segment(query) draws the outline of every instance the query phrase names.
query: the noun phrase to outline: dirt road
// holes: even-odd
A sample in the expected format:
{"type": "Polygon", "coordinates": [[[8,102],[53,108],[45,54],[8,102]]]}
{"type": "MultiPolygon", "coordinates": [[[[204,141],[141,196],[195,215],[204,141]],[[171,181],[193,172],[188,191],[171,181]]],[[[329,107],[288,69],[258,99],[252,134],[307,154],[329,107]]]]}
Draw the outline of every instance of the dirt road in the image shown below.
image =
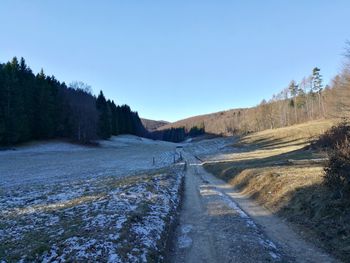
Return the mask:
{"type": "Polygon", "coordinates": [[[330,257],[304,241],[283,222],[249,200],[236,193],[230,185],[206,172],[202,167],[200,163],[190,152],[184,154],[188,164],[188,169],[185,179],[185,190],[183,206],[176,234],[176,242],[174,250],[171,255],[172,262],[300,262],[337,262],[330,257]]]}

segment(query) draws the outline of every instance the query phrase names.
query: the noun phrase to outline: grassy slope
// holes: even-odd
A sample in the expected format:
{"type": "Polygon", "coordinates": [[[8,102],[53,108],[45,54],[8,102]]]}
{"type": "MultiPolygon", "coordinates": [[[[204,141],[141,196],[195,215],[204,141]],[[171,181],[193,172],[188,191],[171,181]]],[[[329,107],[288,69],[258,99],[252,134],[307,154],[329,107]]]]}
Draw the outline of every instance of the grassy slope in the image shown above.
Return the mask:
{"type": "Polygon", "coordinates": [[[161,121],[147,119],[143,118],[141,118],[141,121],[145,128],[149,131],[154,131],[163,126],[169,124],[169,122],[160,120],[161,121]]]}
{"type": "Polygon", "coordinates": [[[235,146],[240,150],[238,154],[228,155],[232,162],[218,163],[206,163],[205,168],[209,171],[233,184],[245,194],[249,195],[274,213],[285,218],[292,223],[302,235],[316,243],[344,261],[350,261],[350,229],[348,204],[332,198],[330,192],[322,185],[323,179],[323,169],[322,164],[298,164],[285,162],[290,159],[294,160],[320,158],[325,157],[324,153],[317,152],[308,147],[310,141],[330,127],[335,121],[324,120],[316,121],[274,130],[269,130],[242,137],[235,146]]]}

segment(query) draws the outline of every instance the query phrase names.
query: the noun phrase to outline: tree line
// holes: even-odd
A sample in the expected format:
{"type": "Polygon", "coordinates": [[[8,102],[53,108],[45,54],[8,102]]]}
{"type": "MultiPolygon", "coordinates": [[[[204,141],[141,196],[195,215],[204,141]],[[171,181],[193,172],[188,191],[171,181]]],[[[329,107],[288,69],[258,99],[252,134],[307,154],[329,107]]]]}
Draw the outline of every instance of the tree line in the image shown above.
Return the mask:
{"type": "Polygon", "coordinates": [[[203,123],[198,126],[194,126],[189,129],[182,127],[173,128],[173,127],[167,129],[154,131],[155,132],[148,133],[147,137],[152,138],[150,139],[162,140],[172,142],[180,142],[184,141],[187,137],[194,137],[199,136],[205,134],[205,127],[203,123]]]}
{"type": "Polygon", "coordinates": [[[246,133],[284,127],[308,121],[327,117],[332,112],[329,100],[332,87],[327,85],[324,87],[320,68],[314,67],[309,76],[305,77],[298,83],[294,80],[290,81],[289,85],[283,89],[277,94],[273,95],[270,100],[262,100],[260,104],[252,108],[233,110],[229,112],[223,132],[226,135],[238,133],[246,133]]]}
{"type": "Polygon", "coordinates": [[[310,75],[297,82],[293,79],[288,86],[279,93],[275,95],[268,101],[264,100],[257,106],[253,108],[240,111],[233,113],[233,117],[230,124],[231,131],[235,131],[239,130],[245,132],[258,131],[283,127],[318,119],[329,118],[349,117],[350,107],[350,68],[348,64],[344,70],[333,79],[329,85],[324,85],[320,69],[316,67],[312,70],[310,75]]]}
{"type": "Polygon", "coordinates": [[[331,80],[329,84],[325,85],[322,78],[321,69],[317,67],[313,68],[310,73],[299,81],[291,80],[288,86],[281,90],[281,92],[275,95],[268,101],[264,100],[257,106],[253,108],[235,112],[234,113],[228,130],[235,131],[239,130],[244,132],[259,131],[266,129],[272,129],[324,118],[350,118],[350,41],[347,45],[344,65],[340,73],[331,80]]]}
{"type": "Polygon", "coordinates": [[[255,119],[253,129],[255,131],[270,129],[287,126],[307,121],[321,118],[326,116],[326,94],[330,89],[329,85],[324,87],[322,77],[319,68],[315,67],[310,75],[303,78],[298,84],[296,81],[292,80],[289,85],[280,92],[272,97],[269,101],[263,100],[258,106],[254,108],[255,119]]]}
{"type": "Polygon", "coordinates": [[[116,105],[113,100],[105,99],[102,90],[96,98],[93,94],[90,87],[82,82],[74,82],[68,86],[63,82],[58,81],[54,76],[46,76],[43,70],[35,75],[22,57],[19,62],[15,56],[10,62],[0,64],[0,145],[11,145],[37,139],[67,138],[80,143],[87,143],[97,139],[106,139],[113,135],[126,134],[144,135],[146,132],[137,113],[132,111],[128,105],[116,105]]]}

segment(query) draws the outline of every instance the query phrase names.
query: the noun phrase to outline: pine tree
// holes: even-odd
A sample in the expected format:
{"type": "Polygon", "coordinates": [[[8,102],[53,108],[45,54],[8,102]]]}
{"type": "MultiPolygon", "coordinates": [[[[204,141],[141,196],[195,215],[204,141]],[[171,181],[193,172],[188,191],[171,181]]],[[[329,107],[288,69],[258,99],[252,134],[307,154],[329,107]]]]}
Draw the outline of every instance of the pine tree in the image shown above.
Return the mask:
{"type": "Polygon", "coordinates": [[[298,86],[293,79],[290,83],[288,88],[292,98],[291,101],[291,105],[294,109],[294,113],[295,123],[297,123],[298,122],[297,113],[296,101],[296,97],[298,93],[298,86]]]}
{"type": "Polygon", "coordinates": [[[100,138],[104,139],[108,139],[111,135],[111,128],[110,111],[106,100],[104,96],[102,91],[100,91],[99,95],[97,98],[96,103],[96,107],[99,113],[98,126],[97,133],[100,138]]]}
{"type": "Polygon", "coordinates": [[[113,135],[117,135],[119,134],[118,129],[118,118],[117,107],[113,101],[108,100],[107,102],[109,106],[111,114],[111,134],[113,135]]]}
{"type": "Polygon", "coordinates": [[[4,68],[2,64],[0,64],[0,145],[4,145],[5,144],[6,136],[6,132],[5,113],[5,107],[6,103],[5,100],[5,96],[6,94],[5,89],[4,68]]]}
{"type": "Polygon", "coordinates": [[[36,94],[35,99],[37,103],[36,108],[36,115],[35,122],[37,123],[35,131],[35,135],[37,139],[44,138],[52,138],[55,136],[56,126],[56,114],[57,116],[56,107],[56,87],[52,84],[56,81],[53,78],[47,77],[42,69],[36,78],[37,85],[36,86],[36,94]]]}
{"type": "Polygon", "coordinates": [[[16,57],[14,57],[11,62],[5,65],[5,84],[4,82],[5,90],[5,109],[4,113],[5,133],[5,144],[12,144],[17,143],[21,141],[22,115],[23,117],[22,100],[21,89],[18,76],[19,69],[19,65],[18,61],[16,57]]]}
{"type": "Polygon", "coordinates": [[[21,91],[21,99],[20,97],[21,102],[20,106],[21,118],[21,141],[27,141],[32,139],[32,132],[33,128],[32,124],[33,108],[33,92],[32,94],[34,83],[34,77],[31,70],[28,67],[23,57],[21,57],[19,65],[19,83],[21,91]]]}
{"type": "Polygon", "coordinates": [[[323,116],[325,115],[323,106],[321,93],[323,89],[322,78],[322,77],[320,74],[320,69],[316,67],[313,69],[312,80],[312,91],[317,94],[318,97],[319,111],[323,116]]]}

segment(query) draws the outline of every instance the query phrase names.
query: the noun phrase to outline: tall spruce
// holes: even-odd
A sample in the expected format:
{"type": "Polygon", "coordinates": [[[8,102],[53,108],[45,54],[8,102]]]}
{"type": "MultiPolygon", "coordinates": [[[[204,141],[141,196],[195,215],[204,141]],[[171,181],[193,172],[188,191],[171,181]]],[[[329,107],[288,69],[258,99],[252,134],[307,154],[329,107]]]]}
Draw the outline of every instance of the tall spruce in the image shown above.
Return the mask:
{"type": "Polygon", "coordinates": [[[110,115],[111,117],[109,106],[106,100],[102,91],[100,91],[96,101],[96,105],[99,115],[98,122],[98,126],[97,133],[100,138],[104,139],[108,139],[111,135],[111,120],[110,115]]]}
{"type": "Polygon", "coordinates": [[[298,86],[294,80],[293,79],[290,83],[288,88],[291,95],[291,104],[289,104],[293,107],[294,111],[294,115],[295,123],[299,122],[298,121],[297,116],[297,104],[296,100],[298,92],[298,86]]]}
{"type": "Polygon", "coordinates": [[[323,89],[322,77],[320,73],[320,69],[316,67],[313,69],[312,80],[313,80],[312,91],[316,93],[318,98],[319,112],[321,112],[324,117],[325,113],[322,101],[322,95],[321,93],[323,89]]]}

